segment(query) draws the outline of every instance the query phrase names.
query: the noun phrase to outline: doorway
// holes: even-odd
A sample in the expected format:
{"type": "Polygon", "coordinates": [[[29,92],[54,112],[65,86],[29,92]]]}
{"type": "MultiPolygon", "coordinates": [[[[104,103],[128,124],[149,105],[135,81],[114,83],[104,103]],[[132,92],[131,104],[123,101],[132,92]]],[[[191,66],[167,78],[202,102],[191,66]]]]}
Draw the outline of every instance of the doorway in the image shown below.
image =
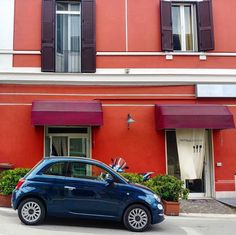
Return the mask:
{"type": "Polygon", "coordinates": [[[166,142],[167,170],[167,174],[172,175],[184,181],[185,187],[190,190],[189,198],[196,198],[213,197],[214,188],[213,187],[213,170],[212,145],[211,146],[212,140],[211,138],[212,136],[211,130],[203,130],[204,142],[203,144],[196,145],[190,142],[191,141],[184,136],[181,140],[188,142],[191,146],[193,154],[186,154],[187,148],[180,148],[178,140],[179,140],[179,135],[177,139],[176,130],[166,130],[166,142]],[[199,158],[201,150],[204,152],[201,154],[202,160],[197,162],[196,163],[196,158],[199,158]],[[190,174],[197,168],[198,174],[190,174]],[[191,172],[189,174],[183,171],[186,169],[191,172]],[[191,157],[193,157],[192,162],[193,163],[191,166],[191,157]],[[199,174],[199,164],[201,169],[199,174]],[[182,154],[181,156],[178,154],[182,154]]]}
{"type": "Polygon", "coordinates": [[[44,155],[47,156],[56,156],[79,157],[83,157],[90,158],[91,156],[90,143],[92,142],[90,141],[91,135],[91,128],[89,127],[57,127],[47,126],[45,132],[45,144],[44,155]]]}

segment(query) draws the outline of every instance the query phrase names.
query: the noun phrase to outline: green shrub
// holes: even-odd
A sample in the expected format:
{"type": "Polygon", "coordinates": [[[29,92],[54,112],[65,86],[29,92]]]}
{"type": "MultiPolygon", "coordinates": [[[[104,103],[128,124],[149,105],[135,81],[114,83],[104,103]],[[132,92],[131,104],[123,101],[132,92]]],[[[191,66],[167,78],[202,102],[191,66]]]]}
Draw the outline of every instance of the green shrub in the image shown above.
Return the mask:
{"type": "Polygon", "coordinates": [[[128,181],[129,179],[129,182],[133,183],[137,183],[142,184],[143,182],[143,177],[141,175],[134,173],[121,173],[121,175],[127,179],[128,181]]]}
{"type": "Polygon", "coordinates": [[[29,171],[31,169],[23,168],[17,168],[13,170],[9,170],[3,171],[0,175],[0,194],[4,195],[8,195],[12,193],[12,192],[16,186],[20,178],[24,177],[29,171]]]}
{"type": "Polygon", "coordinates": [[[184,182],[173,176],[169,175],[158,175],[144,182],[142,176],[137,174],[131,173],[122,173],[122,177],[123,176],[131,182],[134,183],[138,183],[146,186],[156,193],[157,194],[163,199],[167,201],[179,201],[179,199],[186,199],[188,198],[189,190],[185,188],[184,187],[184,182]]]}
{"type": "Polygon", "coordinates": [[[157,175],[156,177],[152,178],[143,184],[150,188],[156,193],[163,199],[167,201],[179,201],[179,199],[186,199],[188,198],[189,190],[185,188],[184,187],[184,182],[173,176],[169,175],[157,175]]]}

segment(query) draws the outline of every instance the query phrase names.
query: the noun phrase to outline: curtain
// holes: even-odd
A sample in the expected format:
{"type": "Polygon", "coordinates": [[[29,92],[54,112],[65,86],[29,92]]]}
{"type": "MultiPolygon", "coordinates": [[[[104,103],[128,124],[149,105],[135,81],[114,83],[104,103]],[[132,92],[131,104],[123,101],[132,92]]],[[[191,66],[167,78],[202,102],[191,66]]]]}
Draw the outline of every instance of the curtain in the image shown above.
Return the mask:
{"type": "Polygon", "coordinates": [[[67,147],[67,137],[53,137],[52,140],[52,147],[53,151],[52,155],[57,156],[68,156],[67,147]]]}
{"type": "Polygon", "coordinates": [[[181,178],[184,182],[187,179],[201,179],[202,177],[203,166],[204,162],[205,148],[205,129],[177,129],[176,132],[177,147],[179,159],[181,178]]]}

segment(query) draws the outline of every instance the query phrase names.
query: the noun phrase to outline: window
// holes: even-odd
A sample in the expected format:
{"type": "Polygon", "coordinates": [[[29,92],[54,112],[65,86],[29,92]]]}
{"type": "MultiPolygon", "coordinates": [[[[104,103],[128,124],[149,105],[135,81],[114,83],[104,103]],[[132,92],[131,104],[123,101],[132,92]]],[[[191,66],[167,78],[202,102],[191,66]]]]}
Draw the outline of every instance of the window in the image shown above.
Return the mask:
{"type": "Polygon", "coordinates": [[[60,163],[56,163],[52,165],[44,171],[44,174],[48,175],[61,176],[66,176],[67,166],[67,162],[58,162],[60,163]]]}
{"type": "Polygon", "coordinates": [[[63,156],[84,157],[90,157],[90,135],[91,131],[90,128],[86,127],[75,127],[71,126],[69,127],[47,127],[46,129],[45,142],[45,156],[63,156]]]}
{"type": "Polygon", "coordinates": [[[80,3],[78,2],[69,3],[61,2],[57,2],[56,5],[56,72],[81,72],[80,40],[81,33],[80,14],[80,3]]]}
{"type": "Polygon", "coordinates": [[[213,50],[214,48],[213,21],[212,12],[212,4],[211,0],[207,0],[192,2],[184,1],[182,2],[162,0],[160,5],[161,13],[161,25],[162,47],[163,51],[204,51],[213,50]]]}
{"type": "Polygon", "coordinates": [[[197,39],[196,18],[196,9],[195,5],[191,4],[173,4],[172,7],[172,18],[173,40],[173,50],[176,51],[197,51],[197,39]]]}
{"type": "Polygon", "coordinates": [[[94,73],[96,70],[96,50],[95,17],[95,0],[60,1],[54,0],[43,0],[42,9],[42,45],[41,56],[42,72],[73,72],[94,73]]]}
{"type": "Polygon", "coordinates": [[[70,177],[80,178],[85,179],[89,179],[93,180],[104,181],[108,178],[112,178],[112,177],[106,170],[95,165],[81,162],[71,162],[69,168],[68,173],[70,177]]]}

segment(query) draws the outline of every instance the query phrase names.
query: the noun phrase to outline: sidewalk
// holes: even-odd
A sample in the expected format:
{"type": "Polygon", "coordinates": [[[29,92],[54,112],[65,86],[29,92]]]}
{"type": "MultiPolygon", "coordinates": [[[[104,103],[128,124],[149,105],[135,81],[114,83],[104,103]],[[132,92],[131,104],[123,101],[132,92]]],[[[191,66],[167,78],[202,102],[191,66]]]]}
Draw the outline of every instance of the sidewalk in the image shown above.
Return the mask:
{"type": "Polygon", "coordinates": [[[236,208],[228,206],[216,200],[212,199],[191,199],[189,200],[181,200],[180,205],[180,211],[181,215],[185,215],[196,214],[194,215],[201,214],[208,214],[209,216],[213,214],[216,215],[229,215],[236,216],[236,208]]]}

